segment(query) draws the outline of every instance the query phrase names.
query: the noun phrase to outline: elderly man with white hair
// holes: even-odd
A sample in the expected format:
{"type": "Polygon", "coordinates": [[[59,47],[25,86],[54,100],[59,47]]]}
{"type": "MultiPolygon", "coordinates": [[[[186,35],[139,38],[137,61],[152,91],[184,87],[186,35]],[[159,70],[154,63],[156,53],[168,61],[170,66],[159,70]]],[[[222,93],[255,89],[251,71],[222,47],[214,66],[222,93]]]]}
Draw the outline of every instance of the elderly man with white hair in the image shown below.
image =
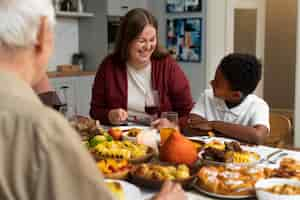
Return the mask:
{"type": "Polygon", "coordinates": [[[0,0],[0,96],[1,100],[0,109],[0,199],[46,200],[55,199],[73,200],[80,199],[113,199],[112,195],[106,189],[101,176],[92,158],[80,143],[79,137],[69,125],[67,121],[59,114],[42,104],[32,88],[42,80],[45,76],[47,63],[53,48],[53,31],[55,18],[51,0],[0,0]]]}
{"type": "MultiPolygon", "coordinates": [[[[53,48],[53,31],[55,20],[54,12],[51,0],[0,0],[0,96],[1,100],[0,107],[0,199],[11,200],[15,199],[30,200],[66,200],[93,199],[109,200],[113,198],[104,185],[103,178],[99,172],[91,156],[81,143],[79,137],[62,116],[53,110],[43,105],[32,89],[46,77],[46,67],[53,48]]],[[[157,200],[166,199],[186,199],[179,185],[167,182],[159,194],[153,198],[157,200]]]]}

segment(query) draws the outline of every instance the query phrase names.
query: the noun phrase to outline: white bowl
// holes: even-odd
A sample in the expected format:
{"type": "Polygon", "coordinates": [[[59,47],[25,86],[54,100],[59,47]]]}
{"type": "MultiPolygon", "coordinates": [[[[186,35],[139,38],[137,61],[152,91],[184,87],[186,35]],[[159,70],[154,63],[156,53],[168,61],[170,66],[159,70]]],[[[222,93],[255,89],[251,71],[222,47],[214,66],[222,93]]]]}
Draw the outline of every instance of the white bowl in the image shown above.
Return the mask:
{"type": "Polygon", "coordinates": [[[276,194],[262,190],[265,189],[273,187],[271,186],[287,184],[292,185],[299,186],[300,188],[300,181],[292,179],[280,178],[269,178],[271,179],[267,179],[259,180],[255,185],[256,194],[258,199],[259,200],[298,200],[300,199],[300,195],[282,195],[276,194]]]}

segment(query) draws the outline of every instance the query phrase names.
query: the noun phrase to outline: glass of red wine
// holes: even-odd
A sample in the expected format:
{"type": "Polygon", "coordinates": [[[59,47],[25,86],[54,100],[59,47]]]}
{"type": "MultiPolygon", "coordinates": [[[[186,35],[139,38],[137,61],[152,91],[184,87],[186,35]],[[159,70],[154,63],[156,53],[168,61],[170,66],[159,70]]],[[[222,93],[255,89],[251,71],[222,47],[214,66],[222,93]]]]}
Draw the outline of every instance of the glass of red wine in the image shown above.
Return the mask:
{"type": "Polygon", "coordinates": [[[150,120],[155,120],[158,116],[160,104],[159,98],[159,94],[157,90],[149,90],[146,92],[145,99],[145,112],[151,116],[153,118],[150,120]]]}

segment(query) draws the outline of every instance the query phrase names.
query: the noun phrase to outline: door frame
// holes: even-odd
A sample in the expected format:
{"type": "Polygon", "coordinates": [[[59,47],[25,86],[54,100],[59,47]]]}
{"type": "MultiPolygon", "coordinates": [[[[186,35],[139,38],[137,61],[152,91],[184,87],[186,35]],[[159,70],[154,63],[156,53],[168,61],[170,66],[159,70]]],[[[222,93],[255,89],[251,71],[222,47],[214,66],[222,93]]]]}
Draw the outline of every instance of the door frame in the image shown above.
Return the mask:
{"type": "MultiPolygon", "coordinates": [[[[266,0],[228,0],[227,5],[227,18],[226,27],[225,54],[233,53],[234,49],[234,9],[257,9],[257,15],[256,22],[257,20],[256,47],[256,56],[261,62],[263,67],[264,65],[264,52],[265,42],[266,10],[266,0]]],[[[262,76],[261,80],[256,89],[255,92],[258,96],[263,97],[263,85],[264,77],[263,79],[264,73],[264,68],[262,68],[262,76]]]]}

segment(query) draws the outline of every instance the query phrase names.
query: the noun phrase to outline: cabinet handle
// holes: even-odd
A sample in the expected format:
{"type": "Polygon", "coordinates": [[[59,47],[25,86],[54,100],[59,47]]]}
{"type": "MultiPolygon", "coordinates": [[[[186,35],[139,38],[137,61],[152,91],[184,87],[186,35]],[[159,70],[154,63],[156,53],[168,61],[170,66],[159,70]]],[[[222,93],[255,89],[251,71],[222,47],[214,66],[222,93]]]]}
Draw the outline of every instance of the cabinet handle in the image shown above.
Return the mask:
{"type": "Polygon", "coordinates": [[[121,6],[122,9],[128,9],[128,6],[121,6]]]}
{"type": "Polygon", "coordinates": [[[68,89],[70,87],[68,86],[61,86],[60,89],[68,89]]]}

